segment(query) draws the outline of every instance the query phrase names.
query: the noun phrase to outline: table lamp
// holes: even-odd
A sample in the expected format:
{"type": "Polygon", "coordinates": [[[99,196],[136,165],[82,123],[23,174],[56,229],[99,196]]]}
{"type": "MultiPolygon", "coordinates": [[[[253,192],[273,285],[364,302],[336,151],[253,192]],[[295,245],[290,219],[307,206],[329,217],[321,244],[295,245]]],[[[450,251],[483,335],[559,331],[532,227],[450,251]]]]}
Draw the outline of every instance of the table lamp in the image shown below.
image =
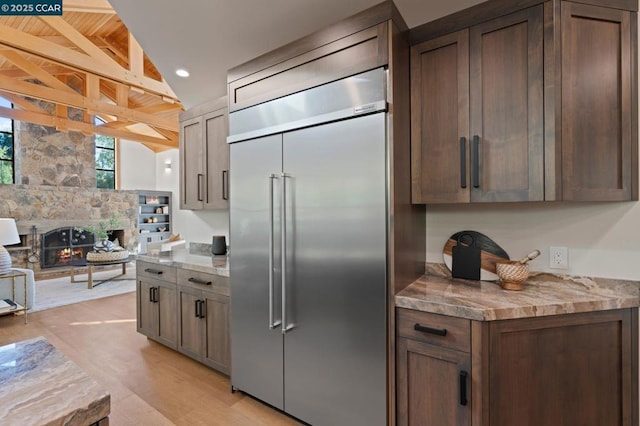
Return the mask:
{"type": "Polygon", "coordinates": [[[13,218],[0,218],[0,274],[5,274],[9,272],[11,268],[12,261],[9,253],[3,245],[10,245],[20,243],[20,239],[15,221],[13,218]]]}

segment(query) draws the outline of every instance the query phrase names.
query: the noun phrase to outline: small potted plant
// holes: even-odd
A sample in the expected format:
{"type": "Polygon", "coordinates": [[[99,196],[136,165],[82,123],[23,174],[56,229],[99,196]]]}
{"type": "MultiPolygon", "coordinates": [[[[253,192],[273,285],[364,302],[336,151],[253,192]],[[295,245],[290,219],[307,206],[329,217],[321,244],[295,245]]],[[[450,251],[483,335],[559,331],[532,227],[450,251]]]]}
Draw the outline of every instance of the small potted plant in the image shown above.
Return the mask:
{"type": "Polygon", "coordinates": [[[116,247],[114,243],[108,239],[109,233],[119,226],[119,217],[113,217],[105,221],[100,221],[95,225],[91,225],[84,227],[77,227],[76,230],[89,232],[94,235],[95,240],[94,247],[94,251],[99,252],[108,252],[113,251],[116,247]]]}

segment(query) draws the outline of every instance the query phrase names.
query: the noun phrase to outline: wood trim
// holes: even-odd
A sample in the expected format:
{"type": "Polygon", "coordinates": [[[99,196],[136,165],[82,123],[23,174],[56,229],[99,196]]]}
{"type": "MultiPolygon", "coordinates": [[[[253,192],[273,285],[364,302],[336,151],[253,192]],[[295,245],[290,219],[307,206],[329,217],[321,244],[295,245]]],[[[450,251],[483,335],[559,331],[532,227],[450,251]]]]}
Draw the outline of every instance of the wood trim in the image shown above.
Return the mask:
{"type": "MultiPolygon", "coordinates": [[[[512,13],[533,6],[547,2],[548,0],[494,0],[490,1],[485,1],[479,4],[446,16],[410,29],[410,39],[411,45],[417,44],[421,42],[479,24],[486,21],[512,13]]],[[[570,0],[574,3],[581,3],[632,11],[638,11],[638,0],[570,0]]],[[[560,0],[550,0],[554,3],[560,0]]]]}
{"type": "Polygon", "coordinates": [[[56,128],[65,128],[71,131],[77,131],[89,134],[100,134],[108,136],[146,143],[163,147],[176,148],[179,143],[175,140],[168,140],[126,131],[99,126],[95,126],[88,123],[64,119],[44,113],[40,113],[0,107],[0,115],[8,118],[56,128]]]}
{"type": "Polygon", "coordinates": [[[184,121],[189,120],[198,116],[227,107],[227,96],[223,96],[202,103],[182,112],[179,119],[181,122],[184,121]]]}
{"type": "Polygon", "coordinates": [[[516,12],[529,7],[544,3],[545,0],[493,0],[484,2],[444,17],[410,29],[410,41],[412,45],[479,24],[483,22],[516,12]]]}
{"type": "Polygon", "coordinates": [[[489,368],[489,322],[471,321],[471,408],[472,412],[471,417],[471,423],[475,426],[489,426],[489,368]]]}
{"type": "Polygon", "coordinates": [[[227,82],[229,83],[260,71],[274,66],[280,63],[330,43],[386,21],[393,18],[395,12],[392,0],[386,0],[381,3],[361,12],[351,16],[332,25],[255,58],[247,62],[230,69],[227,75],[227,82]]]}
{"type": "Polygon", "coordinates": [[[561,34],[561,19],[553,18],[560,15],[561,0],[554,0],[544,3],[544,133],[545,137],[544,152],[545,177],[544,196],[545,201],[554,201],[562,199],[562,147],[561,143],[562,137],[562,123],[561,119],[562,113],[561,103],[562,95],[561,84],[562,84],[560,63],[562,63],[561,34]]]}
{"type": "MultiPolygon", "coordinates": [[[[639,144],[638,125],[639,127],[638,110],[638,72],[639,74],[638,65],[638,12],[632,12],[630,18],[631,48],[631,59],[630,57],[631,66],[631,136],[631,201],[639,201],[639,175],[639,144]]],[[[638,424],[637,419],[634,424],[638,424]]]]}

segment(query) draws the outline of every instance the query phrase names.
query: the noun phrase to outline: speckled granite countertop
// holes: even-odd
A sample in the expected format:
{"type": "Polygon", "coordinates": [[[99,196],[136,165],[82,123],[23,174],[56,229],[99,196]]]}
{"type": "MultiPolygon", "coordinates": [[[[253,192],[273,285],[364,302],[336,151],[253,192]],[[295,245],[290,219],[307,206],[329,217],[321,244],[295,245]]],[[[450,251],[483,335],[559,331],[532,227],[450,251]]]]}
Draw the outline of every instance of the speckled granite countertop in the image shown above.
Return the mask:
{"type": "Polygon", "coordinates": [[[185,269],[195,271],[213,274],[226,277],[229,277],[229,265],[227,256],[215,256],[189,253],[186,249],[178,249],[159,256],[154,256],[143,254],[137,256],[137,260],[185,269]]]}
{"type": "Polygon", "coordinates": [[[454,279],[443,264],[430,264],[427,268],[427,273],[396,295],[396,306],[405,308],[481,321],[485,321],[531,317],[636,307],[640,306],[640,281],[564,276],[545,273],[534,274],[525,282],[523,291],[504,291],[498,283],[491,282],[454,279]]]}
{"type": "Polygon", "coordinates": [[[110,394],[100,386],[74,363],[68,359],[43,337],[39,337],[0,347],[0,425],[90,425],[108,416],[110,412],[110,394]]]}

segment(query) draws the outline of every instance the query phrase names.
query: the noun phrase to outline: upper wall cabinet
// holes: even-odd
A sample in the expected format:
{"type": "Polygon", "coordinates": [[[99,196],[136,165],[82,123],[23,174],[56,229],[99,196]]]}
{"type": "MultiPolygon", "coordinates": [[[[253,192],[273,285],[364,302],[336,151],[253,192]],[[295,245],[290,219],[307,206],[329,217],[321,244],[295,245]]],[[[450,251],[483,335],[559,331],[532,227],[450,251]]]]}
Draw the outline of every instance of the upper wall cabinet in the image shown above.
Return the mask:
{"type": "Polygon", "coordinates": [[[226,140],[228,134],[226,97],[213,102],[201,105],[181,114],[180,136],[180,209],[205,210],[228,209],[229,187],[229,149],[226,140]]]}
{"type": "Polygon", "coordinates": [[[437,202],[502,201],[538,201],[544,198],[543,102],[543,7],[538,6],[499,18],[413,46],[411,54],[412,66],[412,105],[413,201],[417,203],[437,202]]]}
{"type": "Polygon", "coordinates": [[[575,3],[563,2],[561,6],[562,50],[562,93],[561,116],[562,160],[562,198],[566,200],[587,200],[618,201],[636,199],[638,182],[637,169],[637,135],[631,122],[637,120],[637,101],[632,101],[637,95],[637,59],[635,55],[637,40],[636,27],[637,23],[636,14],[631,12],[575,3]]]}
{"type": "Polygon", "coordinates": [[[560,200],[607,201],[638,200],[636,12],[572,2],[520,2],[531,6],[519,11],[513,1],[497,0],[488,5],[482,4],[412,30],[411,70],[412,124],[412,201],[417,204],[560,200]]]}

